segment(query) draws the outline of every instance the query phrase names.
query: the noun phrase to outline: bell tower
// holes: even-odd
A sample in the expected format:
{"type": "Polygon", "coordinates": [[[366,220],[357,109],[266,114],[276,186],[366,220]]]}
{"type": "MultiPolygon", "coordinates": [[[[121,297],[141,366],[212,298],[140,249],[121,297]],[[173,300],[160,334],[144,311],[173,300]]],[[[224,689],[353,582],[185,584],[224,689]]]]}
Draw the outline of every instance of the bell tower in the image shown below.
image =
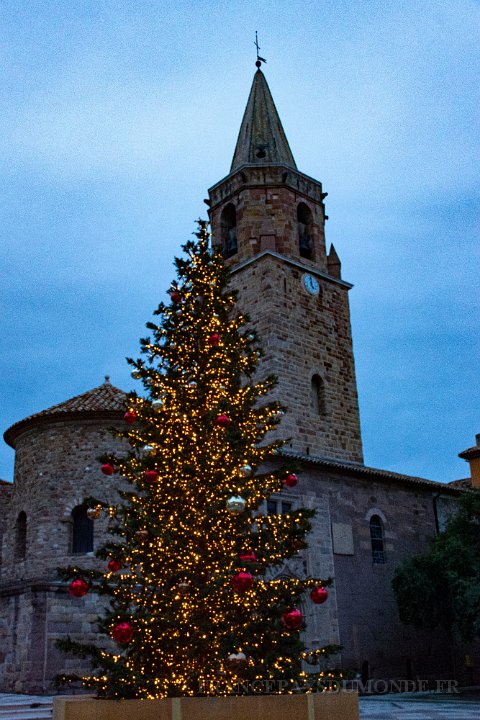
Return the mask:
{"type": "Polygon", "coordinates": [[[325,241],[325,196],[321,183],[298,171],[265,77],[257,61],[257,68],[243,118],[229,175],[209,189],[209,212],[214,246],[221,250],[231,270],[233,286],[240,292],[240,304],[256,326],[266,355],[263,362],[263,372],[275,374],[280,380],[274,394],[289,409],[278,430],[281,437],[289,438],[291,450],[303,454],[363,464],[358,404],[349,312],[348,291],[352,286],[341,278],[340,260],[332,245],[327,255],[325,241]]]}

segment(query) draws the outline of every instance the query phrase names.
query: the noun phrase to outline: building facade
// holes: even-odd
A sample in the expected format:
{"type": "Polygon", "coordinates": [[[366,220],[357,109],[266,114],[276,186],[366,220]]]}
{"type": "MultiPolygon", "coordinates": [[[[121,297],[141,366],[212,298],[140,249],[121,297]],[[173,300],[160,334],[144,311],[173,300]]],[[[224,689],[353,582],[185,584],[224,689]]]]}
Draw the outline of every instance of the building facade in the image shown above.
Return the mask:
{"type": "MultiPolygon", "coordinates": [[[[290,409],[276,432],[289,439],[278,462],[290,457],[303,465],[299,485],[270,500],[268,511],[280,513],[297,504],[316,509],[309,549],[286,563],[282,573],[335,578],[327,604],[305,606],[307,643],[312,649],[332,642],[343,646],[339,663],[358,672],[364,678],[462,678],[458,653],[441,633],[420,633],[401,626],[390,582],[396,567],[405,557],[424,551],[460,491],[457,487],[367,467],[363,458],[348,296],[351,285],[341,277],[341,263],[333,246],[327,251],[325,236],[325,197],[321,183],[298,171],[264,75],[259,67],[254,77],[229,174],[210,189],[208,201],[213,243],[225,255],[242,309],[252,318],[265,352],[261,373],[274,373],[280,380],[273,394],[290,409]]],[[[55,648],[55,640],[66,634],[83,641],[95,639],[96,598],[72,599],[56,576],[56,568],[77,562],[94,566],[93,549],[104,540],[106,520],[89,524],[82,501],[90,495],[110,500],[115,491],[113,479],[98,475],[98,456],[115,448],[116,441],[107,428],[121,422],[125,395],[107,382],[100,387],[17,423],[4,436],[16,453],[14,484],[0,484],[0,536],[1,540],[0,591],[0,691],[50,692],[56,672],[89,669],[77,659],[66,658],[55,648]]]]}

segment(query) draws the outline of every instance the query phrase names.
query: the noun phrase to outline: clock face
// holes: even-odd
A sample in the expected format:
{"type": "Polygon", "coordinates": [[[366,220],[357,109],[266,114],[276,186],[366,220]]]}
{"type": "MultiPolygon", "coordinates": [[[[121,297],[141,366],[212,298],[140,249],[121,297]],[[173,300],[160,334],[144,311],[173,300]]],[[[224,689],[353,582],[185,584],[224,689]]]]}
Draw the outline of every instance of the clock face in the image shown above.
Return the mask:
{"type": "Polygon", "coordinates": [[[317,295],[319,292],[319,284],[316,278],[308,273],[303,276],[303,284],[307,292],[312,295],[317,295]]]}

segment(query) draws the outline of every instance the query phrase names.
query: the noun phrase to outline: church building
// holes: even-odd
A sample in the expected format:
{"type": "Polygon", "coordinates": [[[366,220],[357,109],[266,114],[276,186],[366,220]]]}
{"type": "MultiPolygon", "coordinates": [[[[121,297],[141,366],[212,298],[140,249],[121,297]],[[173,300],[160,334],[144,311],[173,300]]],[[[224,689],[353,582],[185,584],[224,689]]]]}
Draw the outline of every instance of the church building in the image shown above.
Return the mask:
{"type": "MultiPolygon", "coordinates": [[[[213,245],[225,256],[242,310],[252,318],[265,353],[261,371],[279,377],[273,396],[289,408],[276,432],[288,441],[274,462],[292,458],[302,466],[299,484],[268,500],[268,513],[283,513],[299,505],[316,510],[308,549],[286,563],[280,573],[295,576],[310,575],[335,579],[323,606],[304,605],[306,644],[312,649],[331,643],[343,646],[334,662],[357,673],[363,679],[462,678],[462,659],[442,632],[420,632],[401,625],[391,585],[394,570],[405,558],[424,551],[441,526],[462,488],[374,468],[364,464],[349,307],[350,282],[342,277],[340,259],[334,247],[327,248],[325,233],[325,196],[321,183],[298,170],[264,74],[258,62],[229,173],[207,191],[213,245]]],[[[66,635],[87,642],[96,638],[97,597],[71,598],[55,569],[79,562],[85,567],[96,567],[95,548],[104,542],[107,520],[87,518],[84,498],[93,495],[108,502],[115,494],[115,478],[100,476],[97,457],[118,447],[108,428],[123,421],[125,394],[107,381],[101,386],[13,424],[3,436],[16,453],[14,483],[0,483],[0,692],[52,692],[52,680],[57,673],[88,670],[81,659],[65,657],[55,646],[55,640],[66,635]]],[[[461,455],[475,467],[475,483],[479,483],[480,438],[476,446],[461,455]]]]}

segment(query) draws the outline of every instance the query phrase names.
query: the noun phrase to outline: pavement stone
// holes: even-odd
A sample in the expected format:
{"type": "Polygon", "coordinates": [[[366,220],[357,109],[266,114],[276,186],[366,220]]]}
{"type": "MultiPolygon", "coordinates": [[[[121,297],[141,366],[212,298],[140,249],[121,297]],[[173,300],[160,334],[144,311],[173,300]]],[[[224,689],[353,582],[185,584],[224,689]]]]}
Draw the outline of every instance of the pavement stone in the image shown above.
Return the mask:
{"type": "Polygon", "coordinates": [[[400,696],[389,696],[361,697],[359,700],[361,720],[480,720],[480,700],[463,698],[459,696],[428,696],[417,698],[400,696]]]}

